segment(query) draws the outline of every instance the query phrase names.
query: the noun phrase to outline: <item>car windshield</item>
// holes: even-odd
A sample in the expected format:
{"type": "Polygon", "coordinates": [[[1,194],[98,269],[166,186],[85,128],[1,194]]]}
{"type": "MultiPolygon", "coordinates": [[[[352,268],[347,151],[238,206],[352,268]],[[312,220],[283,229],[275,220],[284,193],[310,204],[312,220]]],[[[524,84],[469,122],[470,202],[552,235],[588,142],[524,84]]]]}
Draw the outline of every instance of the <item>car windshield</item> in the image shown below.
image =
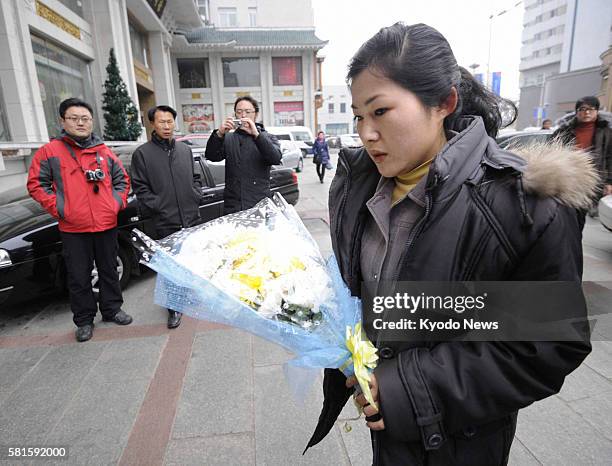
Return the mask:
{"type": "Polygon", "coordinates": [[[304,131],[298,132],[300,131],[293,131],[292,133],[296,141],[300,141],[311,142],[311,137],[309,133],[304,131]]]}
{"type": "Polygon", "coordinates": [[[39,216],[46,213],[40,205],[32,200],[27,199],[0,206],[0,238],[7,238],[20,231],[25,231],[30,229],[38,223],[39,216]]]}
{"type": "Polygon", "coordinates": [[[277,139],[280,140],[291,140],[291,138],[289,134],[276,134],[277,139]]]}

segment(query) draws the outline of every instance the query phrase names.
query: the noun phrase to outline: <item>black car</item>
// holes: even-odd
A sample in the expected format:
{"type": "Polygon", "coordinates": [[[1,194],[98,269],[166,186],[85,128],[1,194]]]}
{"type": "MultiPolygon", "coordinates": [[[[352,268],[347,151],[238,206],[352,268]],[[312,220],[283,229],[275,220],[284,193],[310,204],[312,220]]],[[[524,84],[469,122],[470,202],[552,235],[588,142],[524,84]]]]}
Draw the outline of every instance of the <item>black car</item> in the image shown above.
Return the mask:
{"type": "MultiPolygon", "coordinates": [[[[62,243],[56,220],[36,202],[28,197],[25,188],[20,200],[0,206],[0,306],[11,304],[47,293],[66,290],[66,272],[62,257],[62,243]]],[[[130,192],[127,208],[120,212],[118,218],[119,242],[118,270],[122,288],[127,285],[132,274],[140,274],[138,257],[131,245],[131,229],[137,228],[148,234],[152,233],[152,221],[141,214],[136,197],[130,192]]],[[[204,149],[194,149],[194,162],[196,183],[200,185],[204,195],[200,209],[201,221],[205,222],[223,216],[223,195],[225,176],[224,162],[209,162],[204,157],[204,149]]],[[[295,205],[299,197],[297,177],[291,168],[273,167],[271,174],[271,187],[273,192],[280,192],[288,203],[295,205]]],[[[129,172],[132,151],[138,146],[127,146],[113,149],[129,172]]],[[[96,291],[97,273],[94,268],[91,279],[96,291]]]]}

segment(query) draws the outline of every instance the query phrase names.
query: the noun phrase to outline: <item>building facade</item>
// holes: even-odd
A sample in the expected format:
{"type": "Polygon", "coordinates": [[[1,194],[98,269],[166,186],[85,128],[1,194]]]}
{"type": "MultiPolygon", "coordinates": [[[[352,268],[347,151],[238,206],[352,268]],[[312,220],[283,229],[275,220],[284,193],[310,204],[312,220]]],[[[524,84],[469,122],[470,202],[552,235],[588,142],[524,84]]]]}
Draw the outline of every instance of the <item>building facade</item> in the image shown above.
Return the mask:
{"type": "MultiPolygon", "coordinates": [[[[59,134],[60,126],[57,111],[60,102],[69,97],[79,97],[91,103],[94,109],[94,130],[99,134],[103,133],[104,124],[102,107],[103,89],[110,50],[114,49],[121,75],[132,99],[142,113],[156,103],[174,104],[174,87],[171,58],[171,48],[174,31],[200,27],[202,23],[195,0],[3,0],[0,5],[0,79],[0,140],[22,143],[41,143],[59,134]]],[[[3,189],[23,184],[29,164],[30,151],[24,150],[3,151],[4,169],[0,171],[0,181],[3,189]]],[[[149,123],[143,118],[143,125],[149,123]]]]}
{"type": "Polygon", "coordinates": [[[221,121],[233,114],[233,105],[237,97],[250,95],[260,103],[260,120],[264,125],[285,126],[297,125],[316,128],[315,108],[320,84],[320,59],[316,54],[326,43],[315,36],[312,6],[310,1],[297,2],[288,9],[282,0],[198,0],[199,11],[206,26],[175,35],[172,50],[174,83],[180,130],[186,133],[207,132],[219,126],[221,121]]]}
{"type": "Polygon", "coordinates": [[[0,143],[6,142],[0,149],[0,191],[23,185],[32,154],[30,148],[60,134],[60,124],[57,110],[60,102],[69,97],[81,97],[94,107],[94,131],[103,135],[103,89],[110,50],[114,49],[122,78],[146,128],[141,137],[144,142],[151,131],[145,112],[154,105],[165,104],[178,108],[178,130],[185,132],[208,132],[233,113],[233,103],[238,96],[251,95],[261,103],[260,119],[264,124],[316,126],[315,108],[321,101],[321,58],[316,54],[326,43],[315,36],[311,1],[299,1],[288,10],[284,1],[276,0],[1,0],[0,5],[0,40],[8,46],[0,48],[0,143]]]}
{"type": "Polygon", "coordinates": [[[578,98],[585,95],[599,95],[601,75],[598,68],[601,64],[600,55],[610,46],[610,29],[612,25],[612,2],[605,0],[531,0],[525,2],[520,69],[521,73],[520,84],[521,89],[517,127],[538,126],[543,118],[555,119],[563,115],[570,106],[573,111],[573,103],[578,98]]]}
{"type": "Polygon", "coordinates": [[[323,86],[323,104],[318,113],[319,117],[319,123],[316,131],[323,130],[327,135],[334,136],[342,134],[355,133],[353,114],[351,107],[352,100],[349,88],[345,85],[331,85],[329,86],[323,86]]]}

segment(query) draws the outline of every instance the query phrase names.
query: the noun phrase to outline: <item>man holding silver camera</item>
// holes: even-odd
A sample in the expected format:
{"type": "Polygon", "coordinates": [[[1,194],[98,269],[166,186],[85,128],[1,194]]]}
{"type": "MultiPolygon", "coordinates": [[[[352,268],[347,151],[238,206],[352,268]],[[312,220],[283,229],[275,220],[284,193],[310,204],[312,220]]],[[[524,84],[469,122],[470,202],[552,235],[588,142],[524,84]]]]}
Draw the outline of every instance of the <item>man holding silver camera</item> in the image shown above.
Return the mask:
{"type": "Polygon", "coordinates": [[[211,161],[225,161],[224,215],[251,208],[265,197],[271,197],[270,184],[270,167],[281,163],[282,155],[277,137],[265,131],[262,124],[256,122],[259,110],[258,102],[250,96],[241,96],[234,103],[235,118],[229,117],[222,124],[219,129],[214,131],[208,141],[205,154],[206,158],[211,161]]]}
{"type": "Polygon", "coordinates": [[[94,319],[98,309],[91,282],[94,261],[98,271],[99,295],[99,307],[103,320],[126,326],[132,322],[132,317],[120,309],[123,301],[117,269],[118,246],[117,231],[117,213],[126,207],[130,183],[128,175],[120,161],[93,131],[93,111],[89,104],[77,98],[70,98],[62,102],[59,107],[60,121],[63,129],[60,137],[52,140],[40,148],[34,156],[29,171],[27,186],[30,196],[57,220],[63,246],[63,256],[65,261],[73,320],[77,327],[76,338],[80,342],[89,340],[93,336],[94,319]]]}

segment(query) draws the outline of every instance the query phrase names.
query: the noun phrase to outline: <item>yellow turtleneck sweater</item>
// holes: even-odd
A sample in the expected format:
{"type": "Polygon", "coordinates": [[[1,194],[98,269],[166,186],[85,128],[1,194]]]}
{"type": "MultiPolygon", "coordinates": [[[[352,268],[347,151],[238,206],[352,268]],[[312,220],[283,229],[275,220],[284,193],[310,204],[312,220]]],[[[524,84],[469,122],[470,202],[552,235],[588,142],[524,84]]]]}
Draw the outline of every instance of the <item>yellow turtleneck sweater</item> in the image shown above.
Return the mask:
{"type": "Polygon", "coordinates": [[[392,195],[392,206],[394,206],[406,197],[406,196],[428,172],[433,159],[432,158],[407,173],[398,175],[394,178],[395,186],[392,195]]]}

